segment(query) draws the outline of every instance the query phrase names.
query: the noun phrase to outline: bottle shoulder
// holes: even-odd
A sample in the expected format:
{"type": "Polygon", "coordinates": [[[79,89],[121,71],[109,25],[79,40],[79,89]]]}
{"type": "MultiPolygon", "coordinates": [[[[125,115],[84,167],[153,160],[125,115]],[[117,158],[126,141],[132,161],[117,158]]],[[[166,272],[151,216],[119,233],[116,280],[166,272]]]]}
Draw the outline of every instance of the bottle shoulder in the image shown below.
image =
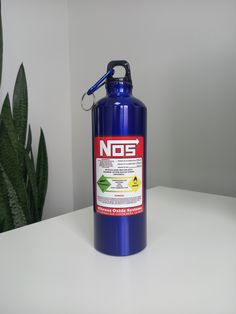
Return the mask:
{"type": "Polygon", "coordinates": [[[130,96],[118,96],[116,97],[112,96],[107,96],[102,98],[95,103],[94,108],[99,107],[104,107],[112,105],[115,106],[135,106],[142,107],[145,109],[146,109],[146,105],[140,100],[132,95],[128,95],[130,96]]]}
{"type": "Polygon", "coordinates": [[[132,99],[134,103],[135,104],[136,104],[140,106],[145,108],[146,110],[146,105],[139,99],[133,96],[132,95],[132,99]]]}

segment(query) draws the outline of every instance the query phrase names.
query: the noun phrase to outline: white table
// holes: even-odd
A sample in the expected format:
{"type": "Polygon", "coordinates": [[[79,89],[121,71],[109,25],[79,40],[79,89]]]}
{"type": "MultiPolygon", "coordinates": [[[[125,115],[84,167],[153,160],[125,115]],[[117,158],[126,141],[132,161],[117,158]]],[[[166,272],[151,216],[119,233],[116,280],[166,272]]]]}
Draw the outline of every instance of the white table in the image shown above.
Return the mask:
{"type": "Polygon", "coordinates": [[[87,208],[0,235],[0,314],[39,314],[102,313],[117,314],[125,313],[142,314],[157,313],[204,314],[219,313],[223,314],[236,313],[236,199],[220,196],[162,187],[148,190],[148,246],[143,252],[127,257],[113,257],[101,254],[93,248],[93,228],[92,207],[87,208]]]}

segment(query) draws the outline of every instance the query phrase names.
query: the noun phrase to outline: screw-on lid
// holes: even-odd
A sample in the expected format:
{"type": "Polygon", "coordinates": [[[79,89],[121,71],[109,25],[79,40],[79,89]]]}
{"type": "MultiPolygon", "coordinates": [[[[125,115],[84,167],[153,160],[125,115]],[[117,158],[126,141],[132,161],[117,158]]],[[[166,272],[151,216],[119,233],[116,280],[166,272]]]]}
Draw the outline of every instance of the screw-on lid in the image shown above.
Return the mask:
{"type": "Polygon", "coordinates": [[[124,77],[117,77],[111,76],[107,77],[107,83],[118,81],[123,82],[127,82],[131,84],[132,84],[131,74],[130,70],[130,66],[128,62],[125,60],[116,60],[109,62],[109,63],[107,67],[107,71],[111,70],[109,69],[114,69],[114,67],[118,66],[122,66],[124,67],[126,72],[124,77]]]}

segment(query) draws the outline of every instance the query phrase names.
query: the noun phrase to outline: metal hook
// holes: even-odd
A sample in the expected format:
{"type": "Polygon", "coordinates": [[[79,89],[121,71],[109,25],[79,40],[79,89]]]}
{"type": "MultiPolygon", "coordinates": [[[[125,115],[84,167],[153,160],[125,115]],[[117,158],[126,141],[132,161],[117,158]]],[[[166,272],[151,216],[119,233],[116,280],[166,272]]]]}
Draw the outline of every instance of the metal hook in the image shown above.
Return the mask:
{"type": "Polygon", "coordinates": [[[86,93],[84,93],[81,99],[81,106],[84,111],[88,111],[91,110],[96,101],[94,93],[95,91],[105,84],[105,82],[106,78],[113,75],[114,73],[114,69],[112,68],[105,74],[91,87],[89,89],[86,93]],[[86,95],[91,96],[89,95],[93,95],[93,104],[90,106],[92,107],[86,108],[83,103],[83,102],[86,95]]]}
{"type": "Polygon", "coordinates": [[[86,93],[84,93],[81,99],[81,106],[84,111],[90,111],[95,104],[96,103],[96,99],[94,94],[92,94],[93,96],[93,101],[92,105],[88,108],[85,107],[83,103],[85,96],[89,95],[86,93]]]}

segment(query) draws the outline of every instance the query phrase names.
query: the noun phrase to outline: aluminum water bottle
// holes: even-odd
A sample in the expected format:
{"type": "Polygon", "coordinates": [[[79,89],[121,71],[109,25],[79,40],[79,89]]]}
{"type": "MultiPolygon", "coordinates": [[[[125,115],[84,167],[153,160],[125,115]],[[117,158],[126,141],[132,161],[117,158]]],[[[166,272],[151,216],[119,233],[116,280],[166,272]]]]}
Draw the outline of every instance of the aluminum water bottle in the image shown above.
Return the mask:
{"type": "Polygon", "coordinates": [[[147,111],[145,105],[139,100],[132,95],[132,81],[129,63],[123,59],[118,61],[112,61],[108,64],[107,71],[109,71],[117,66],[121,66],[125,68],[125,73],[124,77],[114,77],[113,75],[106,78],[106,88],[107,96],[98,101],[92,108],[93,157],[94,236],[95,248],[99,251],[106,254],[118,256],[124,256],[136,253],[144,249],[146,245],[146,127],[147,111]]]}

